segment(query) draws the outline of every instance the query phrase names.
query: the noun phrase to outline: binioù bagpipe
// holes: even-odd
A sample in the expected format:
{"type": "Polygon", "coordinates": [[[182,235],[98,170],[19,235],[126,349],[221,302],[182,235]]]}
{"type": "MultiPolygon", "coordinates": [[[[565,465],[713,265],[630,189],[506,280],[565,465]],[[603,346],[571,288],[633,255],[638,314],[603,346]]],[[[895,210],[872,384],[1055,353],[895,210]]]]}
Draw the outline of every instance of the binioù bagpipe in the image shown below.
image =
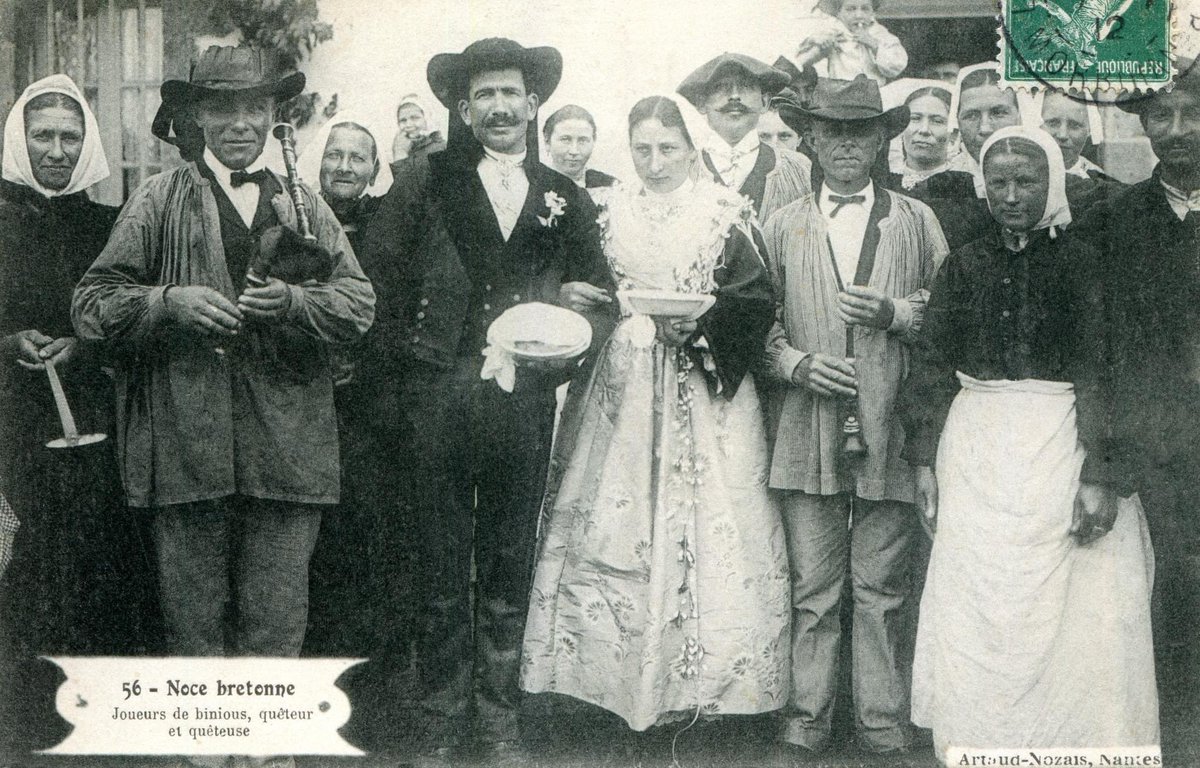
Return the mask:
{"type": "MultiPolygon", "coordinates": [[[[286,171],[287,191],[295,210],[296,228],[282,224],[268,228],[260,237],[259,247],[249,263],[245,281],[247,287],[263,287],[272,277],[288,284],[301,286],[327,282],[332,274],[335,256],[319,244],[313,230],[307,203],[301,190],[296,165],[294,129],[289,123],[279,123],[271,131],[280,142],[286,171]]],[[[307,383],[322,375],[330,375],[330,352],[328,344],[286,319],[269,324],[250,321],[240,343],[234,345],[241,362],[253,370],[294,383],[307,383]]],[[[281,220],[286,217],[277,209],[281,220]]]]}

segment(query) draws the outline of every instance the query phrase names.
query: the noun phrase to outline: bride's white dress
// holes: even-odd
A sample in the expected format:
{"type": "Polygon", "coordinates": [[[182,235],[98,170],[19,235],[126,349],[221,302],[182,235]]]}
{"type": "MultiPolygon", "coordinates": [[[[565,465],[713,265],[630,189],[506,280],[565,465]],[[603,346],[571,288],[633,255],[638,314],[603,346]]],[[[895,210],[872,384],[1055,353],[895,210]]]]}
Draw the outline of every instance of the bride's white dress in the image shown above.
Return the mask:
{"type": "MultiPolygon", "coordinates": [[[[527,691],[564,693],[613,711],[639,730],[680,715],[766,712],[783,706],[788,688],[790,604],[785,543],[779,513],[767,492],[768,454],[759,401],[752,377],[747,373],[732,399],[714,393],[697,357],[655,342],[651,319],[627,313],[598,357],[587,384],[571,396],[559,436],[546,503],[522,662],[522,685],[527,691]]],[[[745,200],[714,184],[699,181],[665,196],[614,188],[603,202],[601,218],[607,256],[620,287],[716,292],[715,272],[729,259],[756,258],[745,200]]]]}

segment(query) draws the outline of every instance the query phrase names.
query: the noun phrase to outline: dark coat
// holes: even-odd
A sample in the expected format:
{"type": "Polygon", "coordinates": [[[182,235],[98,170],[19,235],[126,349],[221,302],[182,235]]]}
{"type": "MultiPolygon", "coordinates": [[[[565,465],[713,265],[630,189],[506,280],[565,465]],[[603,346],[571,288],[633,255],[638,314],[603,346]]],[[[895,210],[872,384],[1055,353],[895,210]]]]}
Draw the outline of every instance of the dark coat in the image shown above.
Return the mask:
{"type": "Polygon", "coordinates": [[[1200,425],[1200,270],[1200,218],[1182,222],[1170,207],[1157,168],[1152,177],[1095,206],[1071,231],[1090,239],[1100,254],[1116,347],[1113,360],[1116,391],[1116,436],[1124,446],[1126,458],[1143,476],[1152,466],[1195,455],[1195,434],[1200,425]]]}
{"type": "Polygon", "coordinates": [[[613,186],[617,180],[615,176],[593,169],[587,169],[585,172],[585,188],[590,189],[608,187],[613,186]]]}
{"type": "MultiPolygon", "coordinates": [[[[561,283],[582,279],[610,289],[613,283],[604,262],[594,203],[568,178],[531,158],[524,165],[530,184],[525,204],[509,239],[505,241],[476,169],[478,154],[448,151],[404,161],[367,234],[362,256],[365,270],[375,283],[379,296],[376,332],[392,373],[399,373],[412,362],[449,370],[459,357],[475,357],[480,365],[488,326],[503,312],[516,304],[533,301],[555,304],[561,283]],[[553,192],[567,202],[563,214],[549,227],[538,221],[547,214],[546,194],[553,192]]],[[[615,320],[609,308],[588,317],[594,328],[593,348],[605,339],[615,320]]]]}

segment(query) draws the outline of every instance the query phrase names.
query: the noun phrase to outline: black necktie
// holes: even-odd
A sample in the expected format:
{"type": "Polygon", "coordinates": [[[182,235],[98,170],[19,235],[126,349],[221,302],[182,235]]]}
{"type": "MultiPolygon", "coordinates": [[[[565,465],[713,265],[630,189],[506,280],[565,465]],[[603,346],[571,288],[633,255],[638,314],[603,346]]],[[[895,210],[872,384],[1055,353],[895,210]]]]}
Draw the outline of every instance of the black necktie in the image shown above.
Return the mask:
{"type": "Polygon", "coordinates": [[[851,204],[859,204],[864,203],[866,199],[865,195],[840,196],[831,194],[828,199],[835,204],[834,209],[830,212],[829,217],[833,219],[844,206],[851,204]]]}
{"type": "Polygon", "coordinates": [[[250,173],[243,170],[233,170],[230,177],[231,186],[236,189],[247,183],[253,183],[260,186],[270,178],[270,172],[264,168],[254,172],[250,173]]]}

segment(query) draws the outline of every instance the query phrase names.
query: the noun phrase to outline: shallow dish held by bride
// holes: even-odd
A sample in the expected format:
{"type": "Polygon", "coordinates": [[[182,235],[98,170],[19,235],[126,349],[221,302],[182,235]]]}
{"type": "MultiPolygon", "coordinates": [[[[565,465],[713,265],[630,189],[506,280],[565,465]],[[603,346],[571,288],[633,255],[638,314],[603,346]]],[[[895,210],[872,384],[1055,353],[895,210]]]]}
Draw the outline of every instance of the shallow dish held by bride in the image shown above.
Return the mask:
{"type": "Polygon", "coordinates": [[[715,296],[708,294],[685,293],[661,290],[633,289],[616,291],[621,304],[633,312],[654,317],[690,320],[696,320],[711,308],[715,301],[715,296]]]}
{"type": "Polygon", "coordinates": [[[488,342],[503,349],[518,359],[550,361],[568,359],[578,356],[587,350],[591,341],[591,327],[585,317],[567,309],[541,303],[525,303],[511,308],[499,316],[489,328],[487,336],[488,342]]]}

